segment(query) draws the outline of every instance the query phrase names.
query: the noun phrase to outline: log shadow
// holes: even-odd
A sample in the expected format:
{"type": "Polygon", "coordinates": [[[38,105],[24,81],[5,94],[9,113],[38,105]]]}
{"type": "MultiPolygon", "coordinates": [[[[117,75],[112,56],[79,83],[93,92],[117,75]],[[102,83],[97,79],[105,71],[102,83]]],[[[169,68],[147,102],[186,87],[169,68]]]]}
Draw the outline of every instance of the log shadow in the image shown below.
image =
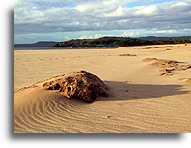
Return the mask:
{"type": "Polygon", "coordinates": [[[96,99],[101,101],[124,100],[145,99],[155,99],[163,97],[186,94],[190,93],[190,91],[186,90],[184,90],[182,85],[162,85],[144,84],[133,84],[126,82],[109,81],[105,81],[105,82],[109,88],[109,92],[110,96],[106,98],[100,98],[96,99]]]}

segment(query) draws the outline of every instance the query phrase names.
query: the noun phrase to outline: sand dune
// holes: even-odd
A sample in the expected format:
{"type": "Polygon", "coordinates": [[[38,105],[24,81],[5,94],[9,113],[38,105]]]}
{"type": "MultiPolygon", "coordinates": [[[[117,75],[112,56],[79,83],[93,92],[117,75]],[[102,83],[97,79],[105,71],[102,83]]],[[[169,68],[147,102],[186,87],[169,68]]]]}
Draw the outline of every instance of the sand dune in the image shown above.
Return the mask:
{"type": "Polygon", "coordinates": [[[153,58],[145,58],[147,59],[143,59],[143,61],[150,63],[150,64],[158,67],[160,72],[160,75],[172,75],[177,71],[185,71],[191,69],[191,64],[186,64],[185,62],[181,62],[172,60],[161,59],[153,58]]]}
{"type": "Polygon", "coordinates": [[[183,132],[191,132],[191,84],[190,86],[191,69],[174,71],[172,75],[160,75],[157,67],[151,65],[143,60],[150,58],[164,59],[172,61],[183,62],[187,64],[191,64],[191,45],[169,45],[167,46],[155,46],[109,49],[85,49],[38,51],[15,51],[15,72],[14,115],[14,129],[15,133],[107,133],[137,133],[143,132],[148,133],[161,133],[170,132],[174,133],[183,132]],[[100,97],[93,103],[88,104],[76,99],[69,100],[56,91],[46,90],[38,85],[52,77],[66,73],[80,70],[86,70],[95,74],[104,80],[105,84],[109,87],[110,93],[110,97],[100,97]],[[168,48],[172,50],[165,50],[168,48]]]}

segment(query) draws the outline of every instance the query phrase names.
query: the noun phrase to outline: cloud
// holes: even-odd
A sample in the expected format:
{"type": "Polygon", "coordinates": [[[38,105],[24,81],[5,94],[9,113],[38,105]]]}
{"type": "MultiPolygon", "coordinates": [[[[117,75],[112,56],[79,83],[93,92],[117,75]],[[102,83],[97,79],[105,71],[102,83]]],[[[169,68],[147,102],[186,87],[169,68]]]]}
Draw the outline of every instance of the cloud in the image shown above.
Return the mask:
{"type": "Polygon", "coordinates": [[[171,8],[175,8],[180,7],[181,8],[182,7],[190,5],[189,4],[185,2],[181,1],[176,3],[175,3],[171,5],[171,8]]]}
{"type": "Polygon", "coordinates": [[[158,8],[157,6],[153,5],[149,6],[143,6],[145,7],[141,6],[143,7],[137,9],[135,12],[136,15],[138,15],[151,16],[157,14],[158,8]]]}
{"type": "Polygon", "coordinates": [[[105,36],[102,34],[96,34],[98,33],[91,35],[83,35],[78,38],[80,39],[92,39],[99,38],[105,36]]]}
{"type": "MultiPolygon", "coordinates": [[[[61,32],[98,31],[111,31],[111,35],[114,30],[134,30],[139,30],[143,29],[147,30],[158,30],[159,32],[165,30],[179,30],[180,31],[172,32],[178,36],[181,29],[191,29],[191,0],[155,0],[157,1],[150,0],[146,1],[138,0],[39,0],[19,0],[15,7],[15,15],[14,19],[15,27],[15,32],[16,36],[24,34],[30,34],[34,33],[38,34],[43,33],[56,33],[61,32]]],[[[171,33],[166,31],[166,34],[173,34],[171,33]]],[[[140,33],[137,35],[141,35],[140,33]]]]}

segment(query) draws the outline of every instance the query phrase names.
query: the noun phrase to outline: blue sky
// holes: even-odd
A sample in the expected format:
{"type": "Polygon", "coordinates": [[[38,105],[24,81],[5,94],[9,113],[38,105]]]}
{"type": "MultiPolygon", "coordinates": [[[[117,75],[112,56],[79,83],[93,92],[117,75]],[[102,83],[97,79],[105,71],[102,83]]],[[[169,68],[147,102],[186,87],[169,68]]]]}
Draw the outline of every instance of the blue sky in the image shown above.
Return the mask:
{"type": "Polygon", "coordinates": [[[104,36],[122,36],[135,37],[152,35],[159,36],[178,36],[191,35],[191,0],[18,0],[15,6],[14,15],[15,43],[31,43],[39,41],[61,41],[80,38],[96,38],[104,36]]]}

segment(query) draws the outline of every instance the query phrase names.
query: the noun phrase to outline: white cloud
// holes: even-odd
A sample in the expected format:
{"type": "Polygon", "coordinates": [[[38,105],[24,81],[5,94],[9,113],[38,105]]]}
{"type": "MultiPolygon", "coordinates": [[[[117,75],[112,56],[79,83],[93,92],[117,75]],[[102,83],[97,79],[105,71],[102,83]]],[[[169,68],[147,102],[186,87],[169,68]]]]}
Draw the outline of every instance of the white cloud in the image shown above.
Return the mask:
{"type": "Polygon", "coordinates": [[[110,13],[116,11],[119,7],[120,9],[121,3],[122,5],[123,0],[94,0],[94,1],[83,3],[76,6],[75,8],[78,12],[83,13],[89,13],[93,14],[97,16],[101,16],[105,13],[110,13]]]}
{"type": "Polygon", "coordinates": [[[82,4],[84,5],[80,5],[76,6],[76,10],[78,10],[80,12],[87,12],[91,11],[95,9],[98,9],[92,5],[88,4],[82,4]]]}
{"type": "Polygon", "coordinates": [[[177,30],[169,29],[171,30],[157,30],[152,33],[159,34],[172,34],[177,32],[177,30]]]}
{"type": "Polygon", "coordinates": [[[177,2],[171,5],[171,8],[182,7],[190,5],[189,4],[185,2],[181,1],[180,1],[178,2],[177,2]]]}
{"type": "Polygon", "coordinates": [[[158,7],[155,5],[151,5],[149,6],[143,6],[139,8],[135,11],[135,14],[138,15],[150,16],[155,15],[158,11],[158,7]]]}
{"type": "Polygon", "coordinates": [[[93,35],[84,35],[79,37],[79,39],[92,39],[99,38],[105,36],[102,34],[97,34],[93,35]]]}
{"type": "Polygon", "coordinates": [[[140,35],[139,31],[134,31],[136,30],[132,31],[127,31],[129,32],[126,31],[121,34],[122,37],[138,37],[140,35]]]}
{"type": "Polygon", "coordinates": [[[127,13],[125,9],[126,8],[124,8],[121,6],[118,7],[118,8],[113,11],[109,13],[105,13],[104,16],[109,17],[116,17],[125,16],[127,13]]]}
{"type": "MultiPolygon", "coordinates": [[[[15,8],[15,16],[14,20],[15,26],[15,32],[19,34],[33,33],[56,32],[81,31],[121,30],[142,29],[151,29],[156,28],[164,34],[169,32],[164,32],[163,30],[191,29],[191,0],[178,0],[164,1],[160,3],[151,3],[152,0],[145,1],[137,0],[70,0],[20,0],[17,4],[15,8]],[[135,4],[131,2],[137,2],[135,4]]],[[[128,35],[137,35],[128,31],[128,35]]]]}

